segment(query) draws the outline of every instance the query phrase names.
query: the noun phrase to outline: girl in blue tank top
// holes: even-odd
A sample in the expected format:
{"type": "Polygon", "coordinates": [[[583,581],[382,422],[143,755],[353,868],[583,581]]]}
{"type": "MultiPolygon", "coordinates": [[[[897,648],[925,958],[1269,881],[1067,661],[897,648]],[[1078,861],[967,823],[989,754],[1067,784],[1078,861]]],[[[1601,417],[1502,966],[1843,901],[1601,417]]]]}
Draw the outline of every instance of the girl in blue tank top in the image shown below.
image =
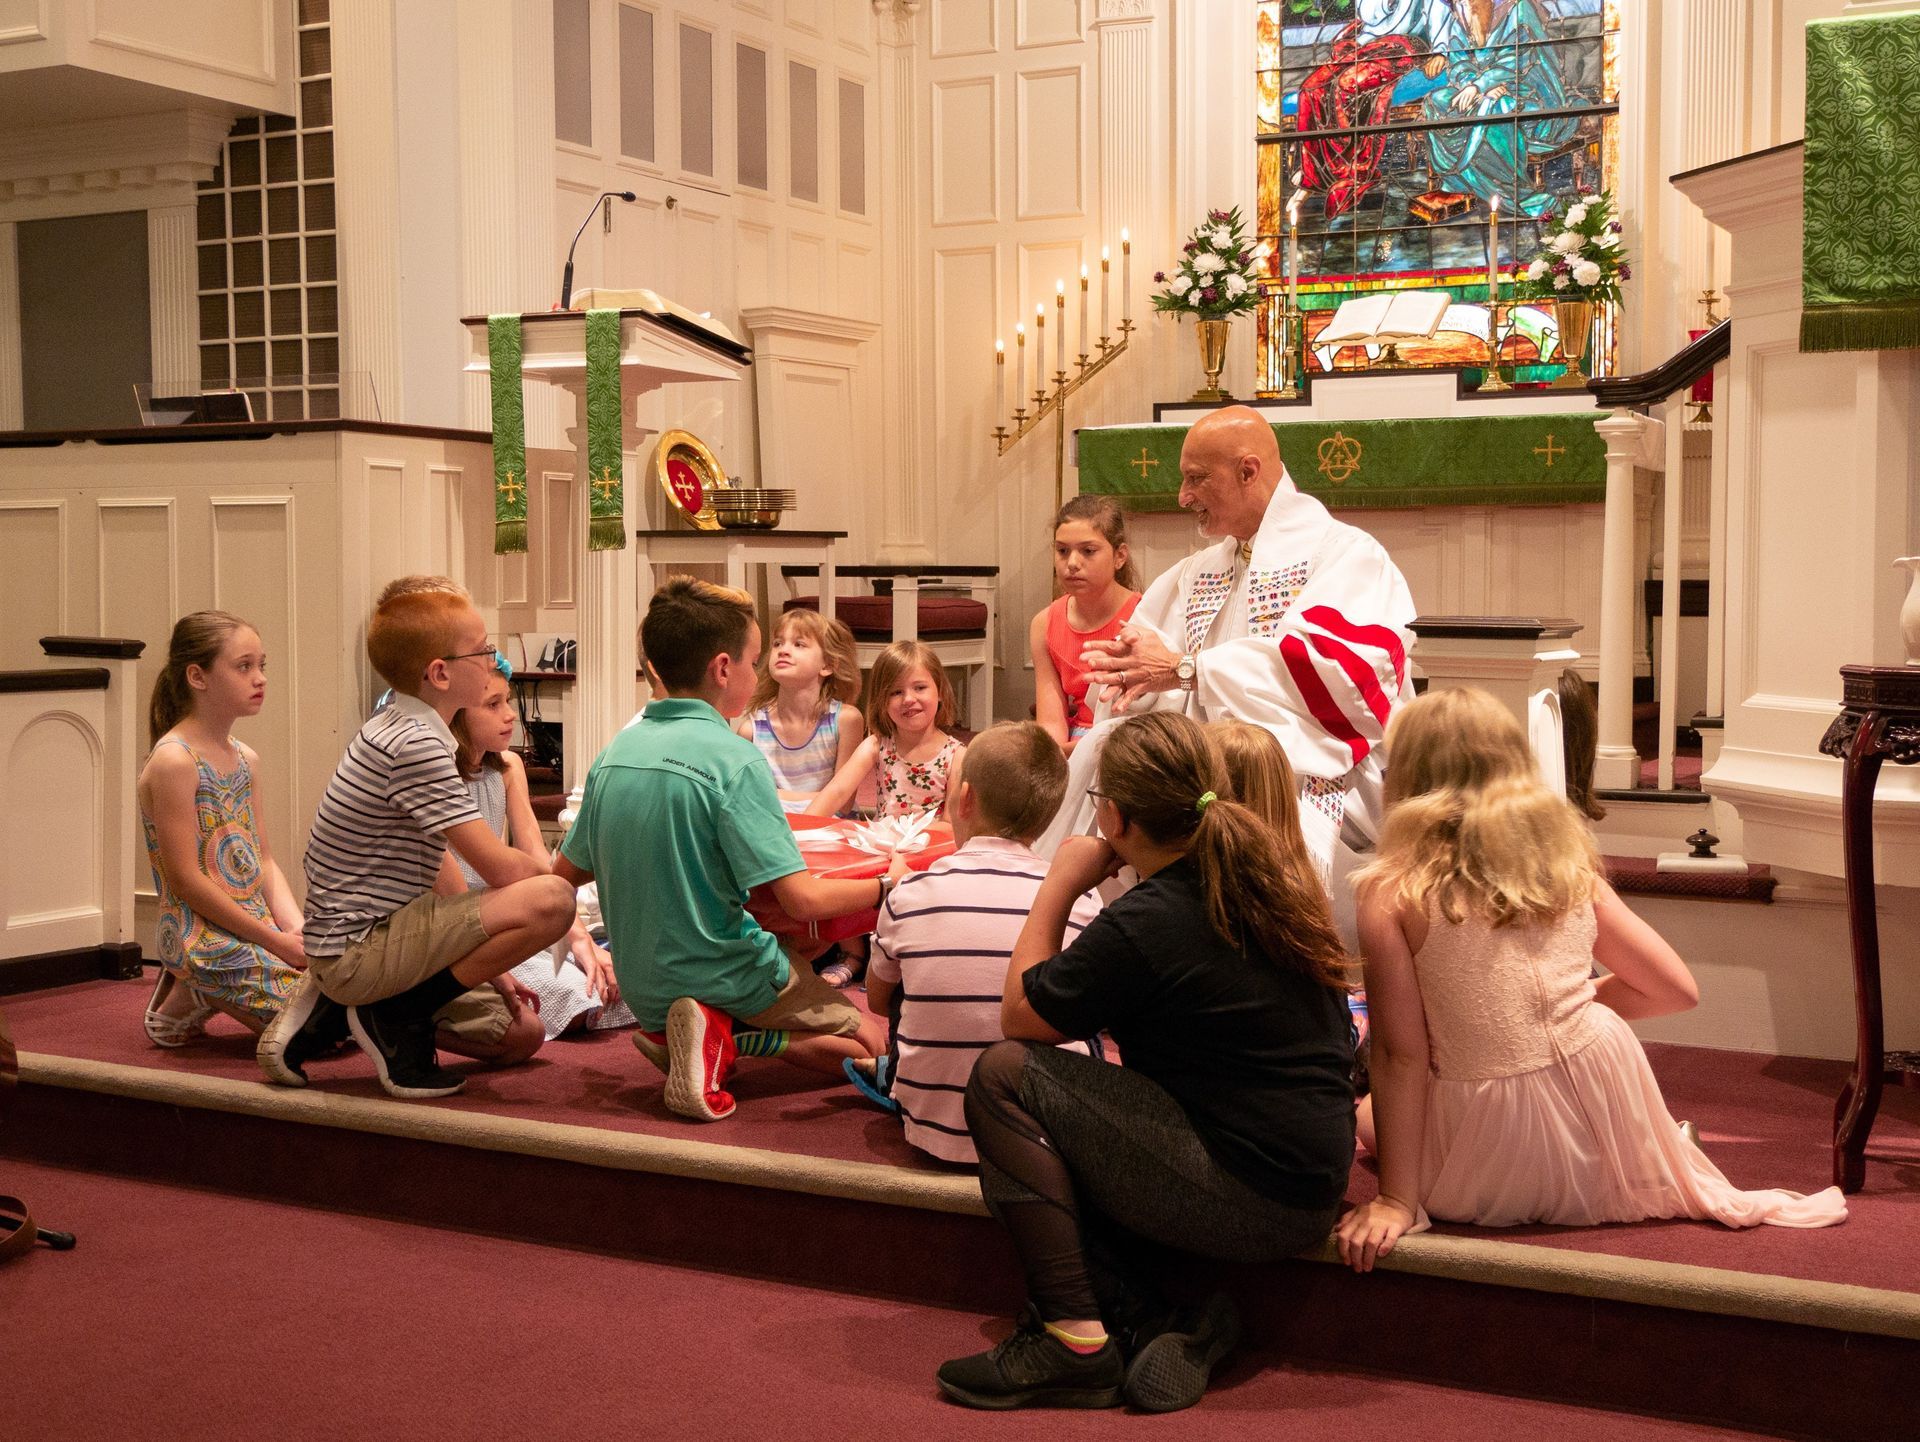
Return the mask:
{"type": "Polygon", "coordinates": [[[856,704],[861,682],[854,640],[846,625],[801,608],[782,615],[766,654],[766,667],[747,711],[735,722],[738,733],[752,740],[770,764],[783,806],[793,812],[803,811],[864,739],[865,725],[856,704]]]}

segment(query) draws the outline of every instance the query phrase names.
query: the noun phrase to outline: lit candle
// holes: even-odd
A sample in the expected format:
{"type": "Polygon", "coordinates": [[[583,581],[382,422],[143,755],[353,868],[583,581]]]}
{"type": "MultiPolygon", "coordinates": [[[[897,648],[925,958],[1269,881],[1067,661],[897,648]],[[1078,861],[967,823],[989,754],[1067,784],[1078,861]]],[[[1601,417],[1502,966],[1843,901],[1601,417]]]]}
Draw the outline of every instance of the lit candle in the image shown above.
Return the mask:
{"type": "Polygon", "coordinates": [[[1100,335],[1103,342],[1109,333],[1109,310],[1110,268],[1109,247],[1102,245],[1101,270],[1102,278],[1100,335]]]}
{"type": "Polygon", "coordinates": [[[1025,410],[1026,347],[1027,341],[1024,324],[1016,324],[1016,376],[1014,393],[1017,410],[1025,410]]]}
{"type": "Polygon", "coordinates": [[[1066,299],[1063,279],[1056,279],[1056,374],[1064,378],[1065,372],[1065,315],[1066,299]]]}
{"type": "Polygon", "coordinates": [[[1089,273],[1088,266],[1083,264],[1080,271],[1079,324],[1079,355],[1084,360],[1089,351],[1089,273]]]}
{"type": "Polygon", "coordinates": [[[1005,349],[1003,340],[995,339],[995,398],[993,414],[996,424],[1005,413],[1005,349]]]}
{"type": "Polygon", "coordinates": [[[1489,239],[1487,281],[1489,293],[1489,312],[1498,301],[1498,214],[1500,199],[1497,194],[1489,199],[1489,239]]]}
{"type": "Polygon", "coordinates": [[[1130,318],[1130,245],[1129,230],[1124,226],[1121,231],[1122,265],[1122,318],[1123,326],[1130,318]]]}
{"type": "Polygon", "coordinates": [[[1044,396],[1047,387],[1045,367],[1045,311],[1043,302],[1036,302],[1035,337],[1035,386],[1036,400],[1044,396]]]}

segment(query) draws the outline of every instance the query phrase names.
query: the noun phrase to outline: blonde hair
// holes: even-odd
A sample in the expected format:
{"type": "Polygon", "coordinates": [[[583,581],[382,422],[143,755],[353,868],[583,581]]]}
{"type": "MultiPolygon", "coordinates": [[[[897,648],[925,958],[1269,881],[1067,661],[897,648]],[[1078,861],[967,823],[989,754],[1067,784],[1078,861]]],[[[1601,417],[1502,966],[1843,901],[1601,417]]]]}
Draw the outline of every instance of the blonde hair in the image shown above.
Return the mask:
{"type": "Polygon", "coordinates": [[[895,735],[895,727],[888,713],[889,695],[914,669],[925,668],[936,686],[938,697],[935,727],[943,728],[954,725],[957,708],[954,691],[949,677],[938,656],[924,642],[902,641],[891,644],[877,657],[871,670],[865,719],[869,732],[890,739],[895,735]]]}
{"type": "Polygon", "coordinates": [[[949,781],[949,797],[959,783],[971,788],[987,831],[1001,837],[1028,843],[1045,830],[1066,794],[1068,765],[1060,743],[1033,721],[1005,721],[988,728],[968,744],[957,775],[949,781]]]}
{"type": "Polygon", "coordinates": [[[1295,815],[1290,837],[1282,835],[1261,815],[1230,798],[1230,784],[1221,751],[1205,728],[1178,712],[1153,712],[1127,719],[1112,730],[1099,760],[1099,790],[1127,820],[1158,845],[1181,849],[1197,868],[1208,918],[1219,936],[1239,947],[1258,950],[1276,964],[1292,967],[1324,986],[1344,988],[1350,981],[1351,963],[1334,926],[1326,893],[1303,845],[1295,815]]]}
{"type": "Polygon", "coordinates": [[[465,590],[434,587],[402,590],[389,586],[384,599],[376,608],[367,628],[366,649],[372,667],[397,693],[416,696],[423,690],[426,669],[458,643],[461,619],[475,610],[465,590]]]}
{"type": "Polygon", "coordinates": [[[151,694],[149,712],[150,747],[192,711],[194,698],[185,673],[193,665],[208,670],[216,661],[230,637],[241,629],[257,630],[249,622],[227,611],[211,610],[187,614],[178,620],[172,629],[166,661],[151,694]]]}
{"type": "Polygon", "coordinates": [[[821,649],[828,671],[820,687],[816,716],[824,715],[833,699],[849,705],[857,702],[862,687],[855,640],[847,626],[836,619],[829,620],[811,608],[796,608],[782,614],[774,626],[770,640],[763,653],[761,677],[749,702],[749,711],[770,705],[780,689],[771,671],[772,652],[782,635],[790,631],[803,634],[821,649]]]}
{"type": "Polygon", "coordinates": [[[1235,799],[1266,821],[1279,841],[1288,869],[1319,875],[1319,868],[1307,849],[1299,817],[1298,781],[1282,746],[1270,730],[1249,722],[1228,719],[1209,728],[1221,752],[1235,799]]]}
{"type": "Polygon", "coordinates": [[[1541,782],[1526,735],[1517,719],[1490,694],[1475,688],[1448,688],[1422,696],[1396,712],[1386,737],[1385,815],[1376,859],[1355,876],[1356,892],[1423,915],[1431,902],[1449,922],[1461,923],[1471,911],[1496,926],[1550,923],[1593,897],[1600,861],[1589,830],[1572,805],[1541,782]]]}

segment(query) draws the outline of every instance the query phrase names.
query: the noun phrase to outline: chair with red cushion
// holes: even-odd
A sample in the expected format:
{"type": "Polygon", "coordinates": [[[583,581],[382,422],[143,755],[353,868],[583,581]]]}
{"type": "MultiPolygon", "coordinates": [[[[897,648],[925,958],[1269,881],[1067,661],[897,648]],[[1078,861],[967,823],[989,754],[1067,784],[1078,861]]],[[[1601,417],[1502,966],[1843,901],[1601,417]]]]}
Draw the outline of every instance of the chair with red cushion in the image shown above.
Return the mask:
{"type": "MultiPolygon", "coordinates": [[[[836,577],[870,581],[873,595],[834,595],[836,616],[853,632],[861,667],[868,670],[888,643],[918,639],[929,646],[949,670],[961,672],[966,694],[961,720],[970,730],[981,730],[992,724],[997,566],[860,565],[836,567],[836,577]]],[[[818,595],[794,595],[781,609],[819,609],[818,595]]],[[[817,573],[809,567],[787,566],[781,572],[790,588],[802,577],[813,578],[817,573]]]]}

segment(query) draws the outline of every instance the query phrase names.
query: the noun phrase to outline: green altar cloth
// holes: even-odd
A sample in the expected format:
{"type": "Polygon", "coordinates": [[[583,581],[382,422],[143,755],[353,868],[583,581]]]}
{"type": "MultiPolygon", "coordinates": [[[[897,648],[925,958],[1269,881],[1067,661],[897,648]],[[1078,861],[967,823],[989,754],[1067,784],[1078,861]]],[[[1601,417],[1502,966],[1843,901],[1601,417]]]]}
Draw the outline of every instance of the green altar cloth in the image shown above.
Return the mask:
{"type": "Polygon", "coordinates": [[[1814,21],[1806,27],[1807,87],[1805,115],[1802,351],[1839,351],[1920,347],[1920,215],[1912,200],[1920,184],[1920,12],[1814,21]]]}
{"type": "MultiPolygon", "coordinates": [[[[1599,411],[1539,415],[1326,422],[1280,422],[1273,425],[1283,461],[1296,485],[1334,509],[1389,509],[1439,505],[1544,505],[1601,502],[1605,495],[1605,443],[1593,427],[1599,411]]],[[[1079,492],[1112,496],[1136,512],[1178,510],[1179,454],[1189,426],[1182,424],[1088,428],[1078,431],[1079,492]]]]}

